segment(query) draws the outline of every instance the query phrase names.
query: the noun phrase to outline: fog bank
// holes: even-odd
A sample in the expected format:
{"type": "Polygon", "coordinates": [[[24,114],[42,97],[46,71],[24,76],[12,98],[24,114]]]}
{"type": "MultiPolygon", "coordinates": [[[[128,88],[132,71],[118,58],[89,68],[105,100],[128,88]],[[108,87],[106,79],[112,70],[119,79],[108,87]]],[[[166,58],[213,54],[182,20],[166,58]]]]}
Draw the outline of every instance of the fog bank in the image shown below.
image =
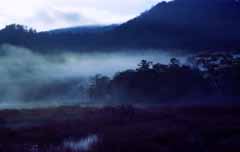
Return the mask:
{"type": "Polygon", "coordinates": [[[124,70],[137,68],[137,64],[143,59],[149,60],[155,62],[168,63],[170,58],[167,54],[153,52],[153,51],[137,53],[93,53],[89,54],[69,53],[63,53],[56,55],[39,54],[31,50],[24,48],[8,45],[2,45],[0,48],[0,73],[1,77],[0,82],[0,101],[1,105],[9,105],[10,102],[15,103],[39,100],[42,102],[48,100],[58,103],[63,100],[69,102],[73,101],[84,102],[84,94],[79,90],[88,84],[89,78],[97,74],[112,76],[117,72],[124,70]]]}

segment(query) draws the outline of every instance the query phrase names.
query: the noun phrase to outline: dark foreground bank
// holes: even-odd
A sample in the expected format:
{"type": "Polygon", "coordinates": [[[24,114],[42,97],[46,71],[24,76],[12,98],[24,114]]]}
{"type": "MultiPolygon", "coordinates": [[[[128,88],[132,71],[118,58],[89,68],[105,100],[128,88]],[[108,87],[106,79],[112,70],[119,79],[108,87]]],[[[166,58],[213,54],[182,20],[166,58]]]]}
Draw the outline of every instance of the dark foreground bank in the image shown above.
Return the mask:
{"type": "Polygon", "coordinates": [[[0,111],[0,152],[79,152],[83,151],[96,152],[177,152],[181,151],[188,152],[240,152],[240,105],[205,105],[203,106],[197,105],[191,106],[166,106],[142,108],[135,108],[131,106],[124,106],[97,108],[65,107],[44,109],[24,110],[4,110],[0,111]]]}

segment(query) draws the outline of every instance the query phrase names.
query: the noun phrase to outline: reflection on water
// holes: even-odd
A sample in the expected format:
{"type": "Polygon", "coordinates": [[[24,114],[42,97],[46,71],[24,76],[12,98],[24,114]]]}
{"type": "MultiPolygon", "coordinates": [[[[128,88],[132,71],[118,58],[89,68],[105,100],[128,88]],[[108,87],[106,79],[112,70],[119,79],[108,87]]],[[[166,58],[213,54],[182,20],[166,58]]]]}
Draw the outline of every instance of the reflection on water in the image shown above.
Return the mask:
{"type": "Polygon", "coordinates": [[[64,144],[64,148],[69,149],[73,151],[86,151],[90,150],[92,146],[98,142],[98,136],[96,135],[90,135],[77,141],[72,140],[68,140],[64,141],[63,146],[64,144]]]}

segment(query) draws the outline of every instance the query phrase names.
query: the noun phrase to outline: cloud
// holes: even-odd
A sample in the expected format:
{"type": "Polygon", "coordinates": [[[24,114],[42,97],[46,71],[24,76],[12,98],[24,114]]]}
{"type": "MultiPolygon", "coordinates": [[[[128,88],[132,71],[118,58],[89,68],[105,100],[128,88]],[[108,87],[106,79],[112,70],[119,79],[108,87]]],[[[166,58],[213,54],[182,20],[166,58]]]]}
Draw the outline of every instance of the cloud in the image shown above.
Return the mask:
{"type": "Polygon", "coordinates": [[[97,24],[103,24],[120,23],[128,20],[136,16],[147,9],[151,7],[162,0],[120,0],[116,1],[108,0],[68,0],[70,1],[62,0],[18,0],[20,1],[12,0],[0,0],[0,27],[4,27],[6,24],[17,23],[21,24],[28,25],[39,30],[44,30],[63,27],[70,26],[82,25],[97,24]]]}
{"type": "Polygon", "coordinates": [[[80,13],[68,11],[64,11],[55,9],[53,9],[46,11],[42,11],[42,10],[36,13],[35,16],[27,18],[26,21],[27,23],[31,25],[35,25],[35,24],[40,28],[36,28],[39,29],[45,30],[55,28],[68,27],[78,25],[86,25],[97,24],[97,22],[86,17],[80,13]]]}

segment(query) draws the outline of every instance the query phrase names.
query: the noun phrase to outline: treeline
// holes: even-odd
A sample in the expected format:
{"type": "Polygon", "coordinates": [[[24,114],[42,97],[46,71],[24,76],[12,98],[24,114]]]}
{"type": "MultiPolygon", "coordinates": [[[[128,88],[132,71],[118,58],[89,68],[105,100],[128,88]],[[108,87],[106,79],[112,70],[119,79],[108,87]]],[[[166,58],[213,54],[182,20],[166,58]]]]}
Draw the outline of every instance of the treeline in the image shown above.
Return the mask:
{"type": "Polygon", "coordinates": [[[91,50],[100,49],[106,47],[104,41],[108,41],[108,37],[104,36],[105,35],[115,27],[115,25],[111,26],[95,28],[88,28],[81,30],[77,32],[53,32],[49,31],[43,32],[37,32],[30,28],[20,25],[16,24],[12,24],[5,27],[4,29],[0,30],[0,44],[9,44],[23,47],[28,48],[40,53],[47,54],[51,54],[60,53],[66,51],[66,50],[76,52],[93,51],[91,50]]]}
{"type": "Polygon", "coordinates": [[[92,78],[92,82],[87,92],[92,101],[97,101],[101,100],[103,101],[122,102],[120,103],[129,102],[153,102],[174,101],[184,99],[211,97],[232,97],[240,95],[240,59],[237,54],[217,53],[207,53],[188,58],[186,63],[182,64],[178,59],[174,58],[171,59],[169,64],[165,65],[166,64],[155,63],[144,60],[142,60],[137,69],[132,69],[117,73],[112,79],[106,76],[98,75],[92,78]]]}

